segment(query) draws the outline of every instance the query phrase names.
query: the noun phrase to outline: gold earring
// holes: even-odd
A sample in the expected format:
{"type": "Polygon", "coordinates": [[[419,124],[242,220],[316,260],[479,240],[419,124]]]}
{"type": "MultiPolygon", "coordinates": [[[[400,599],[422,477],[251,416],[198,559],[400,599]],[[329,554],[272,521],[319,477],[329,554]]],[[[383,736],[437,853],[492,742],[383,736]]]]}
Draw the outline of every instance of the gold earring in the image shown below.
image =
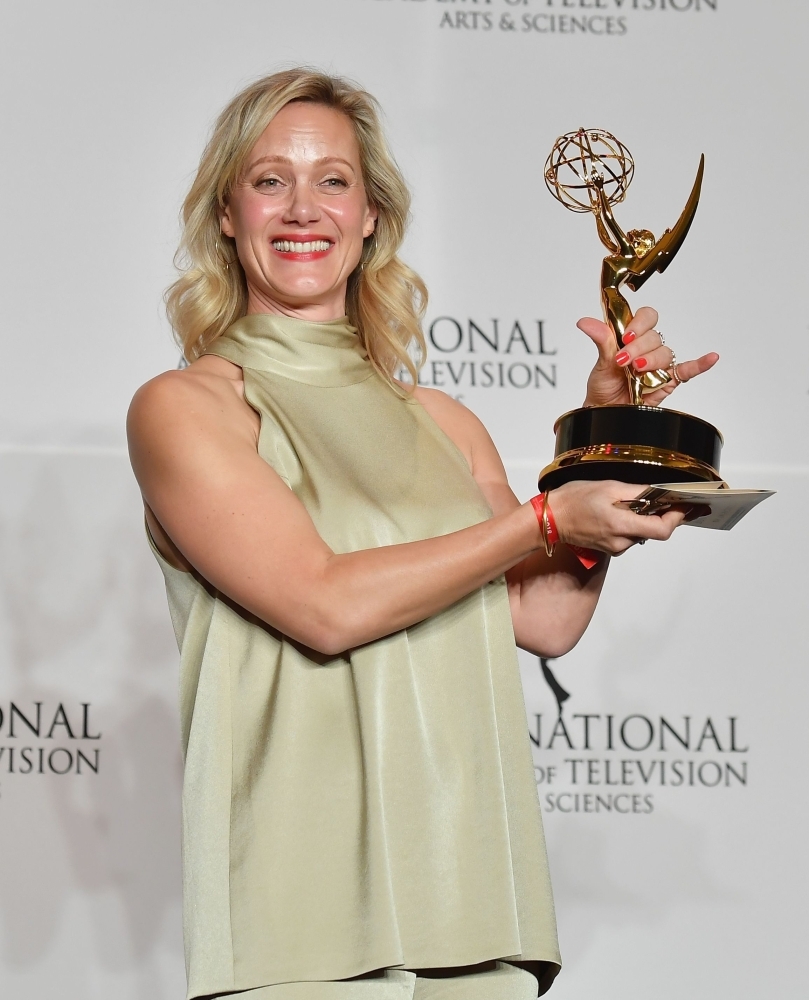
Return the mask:
{"type": "Polygon", "coordinates": [[[217,257],[221,262],[225,264],[226,270],[230,270],[230,260],[221,252],[222,248],[221,247],[218,238],[215,241],[215,252],[217,257]]]}
{"type": "MultiPolygon", "coordinates": [[[[369,258],[373,253],[375,248],[375,231],[372,231],[365,239],[369,241],[369,245],[371,249],[368,255],[369,258]]],[[[368,259],[364,256],[365,251],[363,249],[363,255],[359,267],[360,272],[364,271],[368,259]]]]}

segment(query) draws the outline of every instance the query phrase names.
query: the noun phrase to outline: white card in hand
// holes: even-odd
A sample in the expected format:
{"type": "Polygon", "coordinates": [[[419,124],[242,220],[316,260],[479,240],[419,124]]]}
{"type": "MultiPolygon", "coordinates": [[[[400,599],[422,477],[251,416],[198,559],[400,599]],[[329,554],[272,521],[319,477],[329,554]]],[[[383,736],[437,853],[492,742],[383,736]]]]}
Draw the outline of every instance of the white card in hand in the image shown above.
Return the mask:
{"type": "Polygon", "coordinates": [[[641,514],[660,514],[674,506],[706,506],[710,511],[687,522],[689,525],[720,530],[730,530],[754,507],[776,491],[731,489],[723,482],[658,484],[649,487],[638,497],[632,500],[617,502],[617,505],[641,514]]]}

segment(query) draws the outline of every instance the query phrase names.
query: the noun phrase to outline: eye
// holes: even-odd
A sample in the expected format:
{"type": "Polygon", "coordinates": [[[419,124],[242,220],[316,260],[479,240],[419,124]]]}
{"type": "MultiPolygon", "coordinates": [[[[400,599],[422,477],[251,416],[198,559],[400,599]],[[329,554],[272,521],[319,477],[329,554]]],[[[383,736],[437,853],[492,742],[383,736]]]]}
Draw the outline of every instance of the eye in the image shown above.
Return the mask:
{"type": "Polygon", "coordinates": [[[324,186],[329,189],[342,189],[347,187],[348,185],[345,179],[339,176],[332,176],[324,179],[321,183],[324,186]]]}
{"type": "Polygon", "coordinates": [[[255,186],[260,189],[272,191],[281,187],[282,186],[282,182],[280,178],[273,176],[269,176],[267,177],[263,177],[255,182],[255,186]]]}

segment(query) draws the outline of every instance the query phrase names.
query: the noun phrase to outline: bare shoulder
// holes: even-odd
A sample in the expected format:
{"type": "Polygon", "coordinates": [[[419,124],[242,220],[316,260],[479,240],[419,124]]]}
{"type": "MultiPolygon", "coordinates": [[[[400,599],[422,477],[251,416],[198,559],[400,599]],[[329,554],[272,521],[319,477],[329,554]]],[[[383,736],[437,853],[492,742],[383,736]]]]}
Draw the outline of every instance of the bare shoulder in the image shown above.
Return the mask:
{"type": "Polygon", "coordinates": [[[193,453],[204,454],[210,461],[212,450],[222,452],[243,446],[253,451],[257,449],[259,418],[244,400],[240,368],[225,361],[220,365],[202,362],[222,360],[204,358],[183,370],[165,372],[146,383],[137,391],[130,406],[127,421],[127,433],[133,468],[142,488],[151,474],[193,453]]]}
{"type": "Polygon", "coordinates": [[[185,369],[165,372],[141,386],[133,398],[128,414],[127,427],[130,438],[158,424],[164,433],[171,434],[172,429],[181,429],[188,424],[203,425],[213,423],[226,428],[233,424],[251,425],[256,421],[256,415],[245,402],[241,369],[221,359],[205,357],[185,369]]]}
{"type": "Polygon", "coordinates": [[[166,371],[150,380],[137,390],[130,405],[128,416],[128,427],[138,426],[156,415],[167,416],[176,411],[181,414],[187,405],[193,401],[199,403],[204,396],[205,382],[200,379],[189,375],[188,370],[166,371]]]}
{"type": "Polygon", "coordinates": [[[153,378],[140,387],[133,398],[132,407],[137,412],[157,406],[161,407],[174,405],[181,406],[193,399],[210,401],[220,396],[226,399],[243,397],[241,370],[223,359],[204,357],[184,369],[167,371],[153,378]]]}
{"type": "Polygon", "coordinates": [[[417,386],[413,393],[414,397],[441,426],[445,422],[472,436],[482,433],[488,435],[484,426],[477,416],[459,401],[439,389],[417,386]]]}
{"type": "Polygon", "coordinates": [[[470,410],[458,400],[439,389],[420,386],[416,386],[413,391],[414,398],[429,411],[433,410],[441,412],[472,415],[470,410]]]}

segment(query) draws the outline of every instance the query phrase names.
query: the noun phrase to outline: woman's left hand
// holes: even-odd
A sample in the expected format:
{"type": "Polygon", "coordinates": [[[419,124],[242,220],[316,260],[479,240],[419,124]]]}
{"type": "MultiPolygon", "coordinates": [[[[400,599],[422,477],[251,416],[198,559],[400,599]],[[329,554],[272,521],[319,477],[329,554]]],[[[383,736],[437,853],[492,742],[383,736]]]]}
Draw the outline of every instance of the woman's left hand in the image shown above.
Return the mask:
{"type": "MultiPolygon", "coordinates": [[[[671,374],[673,351],[661,341],[660,335],[655,329],[659,315],[652,307],[642,307],[637,311],[624,336],[624,347],[619,354],[612,330],[602,321],[592,318],[583,318],[576,324],[598,347],[599,357],[588,379],[584,407],[623,404],[630,402],[626,368],[631,366],[638,374],[659,369],[667,370],[671,374]]],[[[719,355],[712,352],[697,359],[677,363],[677,375],[683,383],[711,369],[719,359],[719,355]]],[[[678,382],[673,378],[669,383],[643,397],[645,405],[657,406],[678,387],[678,382]]]]}

